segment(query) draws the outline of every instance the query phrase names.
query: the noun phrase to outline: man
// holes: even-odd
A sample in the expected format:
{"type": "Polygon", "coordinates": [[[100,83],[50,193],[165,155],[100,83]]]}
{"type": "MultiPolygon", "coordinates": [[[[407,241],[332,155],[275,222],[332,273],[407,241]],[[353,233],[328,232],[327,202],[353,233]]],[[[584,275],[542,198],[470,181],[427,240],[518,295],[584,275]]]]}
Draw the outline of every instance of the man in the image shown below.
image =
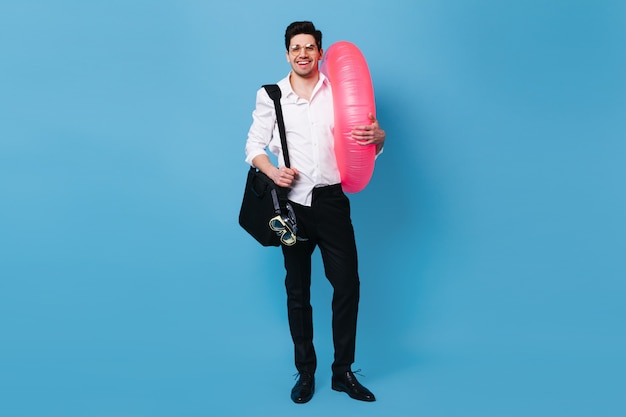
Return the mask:
{"type": "MultiPolygon", "coordinates": [[[[319,71],[318,66],[323,54],[321,32],[310,22],[294,22],[287,27],[285,35],[286,57],[291,67],[289,75],[278,83],[282,93],[281,104],[284,117],[291,168],[285,167],[273,103],[264,89],[257,91],[256,106],[246,145],[246,161],[267,175],[279,186],[292,188],[288,197],[297,219],[298,241],[292,246],[282,245],[286,275],[288,318],[299,378],[291,393],[292,400],[297,403],[306,403],[312,398],[315,388],[314,375],[317,363],[313,342],[312,308],[310,304],[311,256],[316,246],[320,248],[326,276],[333,287],[332,318],[333,340],[335,352],[332,368],[332,389],[345,392],[354,399],[365,401],[375,401],[375,396],[358,382],[351,370],[354,361],[359,290],[359,281],[355,238],[350,216],[350,203],[340,186],[340,177],[334,151],[332,90],[328,79],[319,71]],[[273,165],[266,152],[266,148],[278,157],[278,167],[273,165]]],[[[376,145],[378,154],[382,149],[386,135],[370,113],[371,125],[355,127],[351,137],[363,145],[376,145]]]]}

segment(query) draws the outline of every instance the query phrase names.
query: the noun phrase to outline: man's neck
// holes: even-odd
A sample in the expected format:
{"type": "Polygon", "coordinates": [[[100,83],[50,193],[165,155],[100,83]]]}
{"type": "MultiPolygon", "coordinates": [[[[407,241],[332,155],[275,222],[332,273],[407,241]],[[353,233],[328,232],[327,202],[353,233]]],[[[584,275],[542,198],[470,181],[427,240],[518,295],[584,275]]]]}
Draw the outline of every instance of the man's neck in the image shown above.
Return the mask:
{"type": "Polygon", "coordinates": [[[309,101],[314,89],[318,82],[320,77],[319,72],[315,72],[315,74],[309,77],[302,77],[292,72],[290,76],[290,83],[293,91],[300,97],[309,101]]]}

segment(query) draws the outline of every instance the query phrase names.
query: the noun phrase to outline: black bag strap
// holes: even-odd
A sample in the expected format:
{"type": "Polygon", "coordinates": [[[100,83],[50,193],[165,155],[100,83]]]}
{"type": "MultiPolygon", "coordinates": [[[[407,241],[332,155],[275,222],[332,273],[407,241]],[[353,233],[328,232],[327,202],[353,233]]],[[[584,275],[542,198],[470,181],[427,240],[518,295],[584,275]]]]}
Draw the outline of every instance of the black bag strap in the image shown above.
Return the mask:
{"type": "Polygon", "coordinates": [[[290,162],[288,152],[285,129],[284,121],[282,112],[282,108],[280,102],[281,94],[281,90],[277,84],[271,84],[267,85],[263,85],[263,87],[267,92],[270,97],[274,103],[276,114],[277,122],[279,130],[285,165],[288,168],[290,168],[290,162]]]}

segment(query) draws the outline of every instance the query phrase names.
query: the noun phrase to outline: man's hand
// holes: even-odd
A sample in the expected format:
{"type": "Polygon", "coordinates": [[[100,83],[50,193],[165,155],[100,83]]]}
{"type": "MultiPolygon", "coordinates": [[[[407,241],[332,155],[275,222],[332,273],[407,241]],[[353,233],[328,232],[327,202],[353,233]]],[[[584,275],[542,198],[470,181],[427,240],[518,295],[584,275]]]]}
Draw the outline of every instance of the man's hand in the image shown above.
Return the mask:
{"type": "Polygon", "coordinates": [[[253,166],[258,169],[266,175],[277,185],[283,187],[289,187],[298,175],[298,170],[294,168],[288,168],[284,167],[278,168],[272,164],[267,154],[258,154],[252,161],[253,166]]]}
{"type": "Polygon", "coordinates": [[[385,131],[381,129],[376,119],[371,112],[368,116],[372,122],[370,125],[356,126],[351,132],[351,137],[361,145],[366,145],[375,144],[377,148],[378,153],[384,145],[386,135],[385,131]]]}
{"type": "Polygon", "coordinates": [[[274,167],[272,174],[270,177],[276,185],[283,187],[290,187],[295,178],[298,174],[297,169],[284,167],[278,168],[274,167]]]}

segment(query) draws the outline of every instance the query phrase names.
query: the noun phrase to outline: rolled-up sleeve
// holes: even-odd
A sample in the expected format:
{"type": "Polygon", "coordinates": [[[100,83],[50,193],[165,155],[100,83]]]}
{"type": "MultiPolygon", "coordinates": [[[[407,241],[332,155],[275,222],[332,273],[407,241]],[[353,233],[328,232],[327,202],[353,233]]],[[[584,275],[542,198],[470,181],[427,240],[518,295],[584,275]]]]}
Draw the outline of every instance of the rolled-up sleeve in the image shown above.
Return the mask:
{"type": "Polygon", "coordinates": [[[252,114],[253,121],[249,130],[245,148],[246,159],[245,160],[248,164],[253,165],[252,160],[257,156],[261,154],[267,154],[266,149],[269,145],[272,138],[275,124],[275,111],[273,102],[265,90],[262,88],[257,91],[255,109],[252,114]]]}

